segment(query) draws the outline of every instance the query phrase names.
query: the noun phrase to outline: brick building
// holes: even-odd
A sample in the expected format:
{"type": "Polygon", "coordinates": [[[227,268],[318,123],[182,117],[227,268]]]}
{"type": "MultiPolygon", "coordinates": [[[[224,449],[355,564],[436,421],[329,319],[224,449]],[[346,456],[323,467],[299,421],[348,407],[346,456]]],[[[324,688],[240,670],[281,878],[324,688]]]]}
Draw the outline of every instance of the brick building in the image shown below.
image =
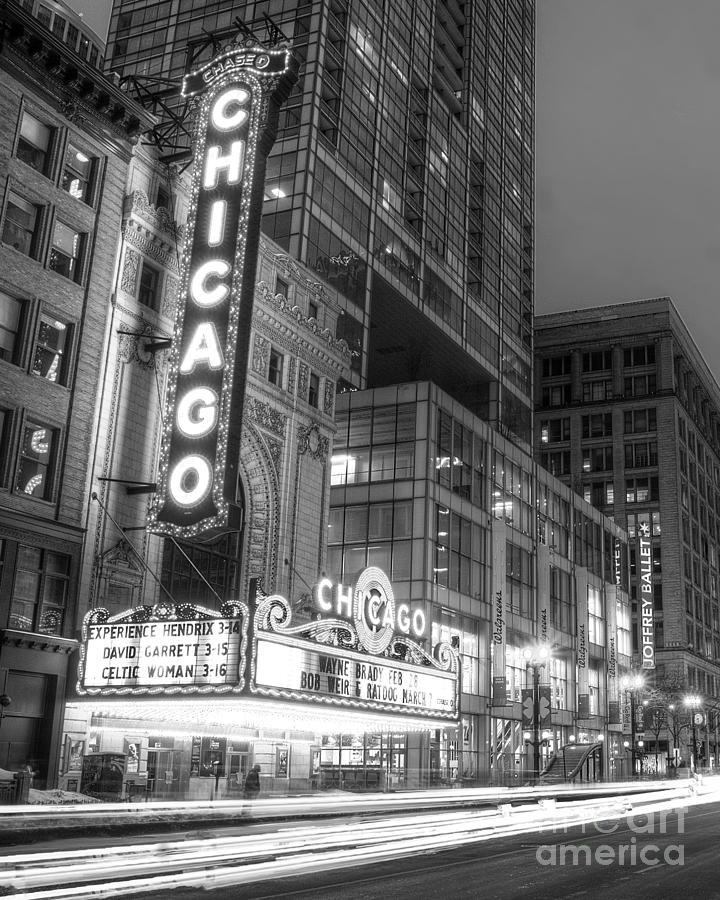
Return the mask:
{"type": "Polygon", "coordinates": [[[0,732],[0,767],[13,768],[29,761],[38,773],[38,783],[55,780],[69,654],[76,647],[76,617],[82,594],[80,573],[90,488],[88,465],[97,434],[97,387],[103,376],[103,361],[117,251],[117,233],[128,170],[138,134],[152,119],[65,41],[13,3],[2,10],[4,45],[0,60],[1,100],[0,164],[3,188],[0,233],[0,628],[0,690],[11,698],[0,732]]]}
{"type": "MultiPolygon", "coordinates": [[[[646,668],[648,688],[671,683],[700,694],[707,709],[715,706],[720,695],[720,613],[718,605],[720,514],[720,387],[670,298],[659,298],[536,317],[535,442],[537,461],[626,529],[630,540],[630,586],[633,608],[633,651],[637,668],[650,658],[649,637],[653,637],[655,668],[646,668]],[[651,587],[652,613],[643,624],[643,585],[651,587]]],[[[712,715],[705,748],[716,745],[717,733],[712,715]]]]}

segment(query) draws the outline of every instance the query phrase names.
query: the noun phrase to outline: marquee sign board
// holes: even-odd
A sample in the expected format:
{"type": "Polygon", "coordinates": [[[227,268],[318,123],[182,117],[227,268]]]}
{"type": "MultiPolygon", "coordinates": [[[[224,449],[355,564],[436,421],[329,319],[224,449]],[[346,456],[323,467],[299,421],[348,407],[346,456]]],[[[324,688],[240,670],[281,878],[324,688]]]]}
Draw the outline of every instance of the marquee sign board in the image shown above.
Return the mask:
{"type": "Polygon", "coordinates": [[[154,607],[138,607],[111,617],[106,609],[96,609],[86,615],[82,631],[82,647],[77,690],[80,695],[177,694],[240,692],[243,688],[248,624],[247,606],[237,603],[226,603],[219,612],[188,604],[177,606],[159,604],[154,607]]]}
{"type": "Polygon", "coordinates": [[[236,497],[239,450],[266,157],[274,140],[279,107],[297,78],[297,63],[288,49],[269,50],[255,45],[233,48],[184,79],[184,96],[199,94],[187,234],[181,265],[180,291],[165,400],[165,423],[159,464],[158,491],[150,517],[150,527],[154,532],[186,537],[227,523],[227,502],[236,497]]]}
{"type": "Polygon", "coordinates": [[[254,631],[249,690],[255,695],[372,711],[422,716],[438,720],[457,720],[459,711],[458,655],[449,644],[439,644],[431,657],[414,638],[425,633],[426,622],[421,610],[408,604],[395,604],[391,586],[385,574],[374,566],[362,571],[354,587],[333,586],[325,578],[314,588],[313,595],[320,614],[331,613],[330,617],[293,625],[291,606],[283,596],[273,595],[261,600],[254,617],[254,631]]]}

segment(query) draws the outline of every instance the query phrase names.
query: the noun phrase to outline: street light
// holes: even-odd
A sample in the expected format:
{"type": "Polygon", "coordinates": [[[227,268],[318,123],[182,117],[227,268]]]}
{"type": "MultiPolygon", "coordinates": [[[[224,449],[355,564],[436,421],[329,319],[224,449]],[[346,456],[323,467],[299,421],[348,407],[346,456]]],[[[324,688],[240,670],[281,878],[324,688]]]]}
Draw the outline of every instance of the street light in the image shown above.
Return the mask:
{"type": "Polygon", "coordinates": [[[532,670],[532,687],[531,698],[525,698],[523,704],[523,717],[526,722],[532,716],[533,738],[525,738],[525,744],[533,746],[533,769],[535,782],[539,780],[540,774],[540,749],[542,745],[548,743],[548,739],[540,736],[541,717],[543,722],[549,718],[550,712],[549,703],[547,709],[541,708],[540,687],[540,669],[545,667],[551,655],[548,647],[542,644],[524,648],[522,654],[526,664],[526,671],[532,670]]]}
{"type": "Polygon", "coordinates": [[[621,681],[622,686],[630,699],[631,738],[629,748],[631,757],[632,775],[636,775],[636,758],[639,754],[637,753],[635,745],[636,713],[636,692],[645,687],[645,681],[643,677],[640,673],[635,672],[623,677],[621,681]]]}
{"type": "Polygon", "coordinates": [[[702,715],[697,714],[696,710],[702,708],[703,702],[701,697],[696,694],[685,695],[683,699],[683,704],[692,710],[692,745],[691,768],[694,771],[697,767],[697,758],[698,756],[696,727],[698,716],[702,722],[702,715]]]}

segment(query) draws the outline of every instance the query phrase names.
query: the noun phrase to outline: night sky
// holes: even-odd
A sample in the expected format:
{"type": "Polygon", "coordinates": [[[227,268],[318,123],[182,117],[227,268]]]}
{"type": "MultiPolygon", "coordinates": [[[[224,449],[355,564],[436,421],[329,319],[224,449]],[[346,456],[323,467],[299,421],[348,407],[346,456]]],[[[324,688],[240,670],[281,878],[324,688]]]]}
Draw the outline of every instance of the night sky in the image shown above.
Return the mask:
{"type": "Polygon", "coordinates": [[[720,52],[720,1],[709,0],[538,0],[536,168],[536,312],[542,313],[665,295],[671,296],[715,376],[720,378],[720,302],[720,52]]]}
{"type": "MultiPolygon", "coordinates": [[[[541,313],[667,295],[671,296],[712,370],[720,377],[720,177],[720,0],[537,0],[536,207],[536,312],[541,313]]],[[[93,28],[104,33],[109,0],[73,0],[93,28]]]]}

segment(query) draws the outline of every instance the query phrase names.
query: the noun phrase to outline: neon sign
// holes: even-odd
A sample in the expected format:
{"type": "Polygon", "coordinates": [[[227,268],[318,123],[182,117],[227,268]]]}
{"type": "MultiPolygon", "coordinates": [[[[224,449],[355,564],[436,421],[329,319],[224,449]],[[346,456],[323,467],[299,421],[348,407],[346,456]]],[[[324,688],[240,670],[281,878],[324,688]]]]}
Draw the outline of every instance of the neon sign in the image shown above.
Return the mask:
{"type": "Polygon", "coordinates": [[[271,51],[258,47],[225,54],[186,78],[182,91],[186,96],[207,89],[199,104],[187,237],[181,268],[180,297],[170,360],[157,495],[150,517],[151,530],[184,537],[226,524],[228,503],[237,493],[237,469],[266,156],[274,140],[278,108],[296,79],[297,64],[288,50],[271,51]]]}
{"type": "Polygon", "coordinates": [[[322,579],[313,589],[313,599],[318,610],[323,614],[332,612],[336,616],[352,619],[362,645],[371,652],[381,653],[388,647],[396,630],[405,635],[411,634],[415,639],[423,639],[426,635],[427,625],[424,611],[419,608],[412,610],[406,602],[396,606],[391,585],[385,573],[377,567],[369,567],[362,572],[354,588],[347,588],[341,584],[335,585],[327,578],[322,579]]]}

